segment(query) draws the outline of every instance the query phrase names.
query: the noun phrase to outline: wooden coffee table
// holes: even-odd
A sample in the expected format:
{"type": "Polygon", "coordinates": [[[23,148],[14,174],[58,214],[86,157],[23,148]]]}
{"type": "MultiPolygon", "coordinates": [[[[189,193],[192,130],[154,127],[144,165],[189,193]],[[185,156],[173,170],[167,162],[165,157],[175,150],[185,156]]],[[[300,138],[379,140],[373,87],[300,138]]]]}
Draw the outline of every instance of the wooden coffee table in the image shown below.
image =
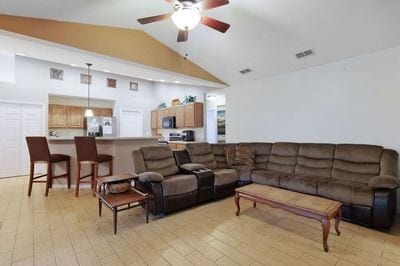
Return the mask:
{"type": "Polygon", "coordinates": [[[323,198],[295,192],[260,184],[252,184],[236,189],[235,197],[234,197],[237,208],[236,216],[239,216],[240,212],[240,206],[239,202],[240,198],[244,198],[253,201],[253,207],[256,207],[256,202],[266,204],[274,208],[279,208],[292,213],[317,220],[321,222],[323,231],[323,247],[325,252],[329,252],[329,248],[327,241],[330,229],[330,220],[335,217],[335,228],[337,235],[340,235],[339,225],[341,217],[341,203],[336,201],[323,198]]]}
{"type": "Polygon", "coordinates": [[[149,216],[149,199],[153,197],[151,194],[143,192],[133,187],[126,192],[114,194],[106,192],[106,184],[122,181],[131,181],[137,178],[137,175],[127,174],[119,175],[103,177],[98,179],[97,181],[99,185],[98,191],[96,193],[99,202],[99,217],[101,217],[102,211],[102,204],[104,204],[113,211],[114,235],[117,231],[117,213],[125,210],[145,205],[146,213],[146,221],[148,224],[149,216]]]}

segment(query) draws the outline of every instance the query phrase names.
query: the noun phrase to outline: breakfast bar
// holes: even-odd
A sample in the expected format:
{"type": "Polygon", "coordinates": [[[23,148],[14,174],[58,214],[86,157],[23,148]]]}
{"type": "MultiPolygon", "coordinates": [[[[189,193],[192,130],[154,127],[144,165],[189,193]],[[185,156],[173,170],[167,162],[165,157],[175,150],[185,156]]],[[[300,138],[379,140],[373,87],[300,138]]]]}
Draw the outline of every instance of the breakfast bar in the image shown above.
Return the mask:
{"type": "MultiPolygon", "coordinates": [[[[158,137],[96,137],[96,141],[98,153],[113,155],[113,170],[115,174],[127,173],[131,173],[135,171],[132,161],[132,151],[144,146],[149,146],[158,145],[158,137]]],[[[58,138],[48,138],[49,146],[51,153],[65,154],[71,156],[71,178],[72,184],[75,184],[77,163],[75,143],[73,137],[58,138]]],[[[65,172],[65,165],[56,163],[53,170],[56,174],[59,173],[65,172]]],[[[99,175],[104,175],[108,173],[107,164],[103,165],[99,164],[99,175]]],[[[60,185],[63,180],[55,180],[55,185],[60,185]]],[[[81,171],[89,173],[90,171],[89,166],[81,171]]]]}

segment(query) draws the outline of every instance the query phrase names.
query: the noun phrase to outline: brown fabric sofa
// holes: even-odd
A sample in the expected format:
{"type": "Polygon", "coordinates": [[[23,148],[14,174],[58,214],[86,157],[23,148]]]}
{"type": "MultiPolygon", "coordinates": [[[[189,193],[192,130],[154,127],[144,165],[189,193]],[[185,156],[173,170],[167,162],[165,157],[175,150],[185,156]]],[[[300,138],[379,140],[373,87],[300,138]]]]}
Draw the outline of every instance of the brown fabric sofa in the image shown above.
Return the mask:
{"type": "MultiPolygon", "coordinates": [[[[344,204],[342,208],[344,218],[357,223],[382,229],[389,229],[393,222],[396,210],[396,190],[398,186],[397,174],[398,160],[398,153],[380,146],[370,145],[344,144],[336,144],[288,143],[280,142],[276,143],[240,143],[236,145],[250,149],[256,156],[254,167],[233,165],[232,168],[238,172],[240,185],[252,182],[278,187],[299,192],[328,198],[340,201],[344,204]]],[[[213,144],[212,149],[218,161],[222,161],[224,148],[224,144],[213,144]]]]}
{"type": "Polygon", "coordinates": [[[178,167],[175,160],[173,152],[168,146],[148,146],[132,152],[135,171],[139,176],[136,186],[139,188],[152,193],[154,198],[149,202],[149,210],[153,215],[166,214],[180,209],[189,207],[197,204],[198,200],[198,183],[195,175],[187,174],[183,174],[178,167]]]}
{"type": "Polygon", "coordinates": [[[214,199],[217,199],[232,195],[238,183],[238,174],[236,170],[227,168],[226,161],[225,163],[219,158],[218,163],[211,147],[210,143],[190,143],[186,145],[186,149],[188,153],[191,162],[201,164],[207,168],[212,170],[214,174],[214,199]]]}

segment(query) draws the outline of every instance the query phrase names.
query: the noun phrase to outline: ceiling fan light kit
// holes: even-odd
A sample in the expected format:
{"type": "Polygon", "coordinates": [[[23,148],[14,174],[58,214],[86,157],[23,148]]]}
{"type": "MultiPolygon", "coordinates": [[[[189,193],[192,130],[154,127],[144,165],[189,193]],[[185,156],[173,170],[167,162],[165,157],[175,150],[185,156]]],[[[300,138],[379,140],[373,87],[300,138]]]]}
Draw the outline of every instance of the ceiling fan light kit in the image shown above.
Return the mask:
{"type": "Polygon", "coordinates": [[[224,33],[229,29],[230,25],[221,21],[207,17],[201,16],[200,12],[212,9],[229,4],[229,0],[165,0],[169,3],[173,5],[174,11],[173,13],[141,18],[137,20],[141,25],[146,24],[164,20],[171,18],[174,23],[179,29],[177,41],[180,42],[184,42],[188,40],[188,32],[194,28],[200,23],[222,33],[224,33]]]}

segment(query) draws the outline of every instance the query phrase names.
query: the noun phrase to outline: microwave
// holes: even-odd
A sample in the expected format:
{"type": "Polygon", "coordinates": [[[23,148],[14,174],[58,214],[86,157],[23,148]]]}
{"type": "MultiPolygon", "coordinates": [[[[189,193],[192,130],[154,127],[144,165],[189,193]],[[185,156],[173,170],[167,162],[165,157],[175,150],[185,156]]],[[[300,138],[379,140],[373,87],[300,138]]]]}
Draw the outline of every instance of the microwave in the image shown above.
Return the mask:
{"type": "Polygon", "coordinates": [[[162,128],[176,128],[176,118],[173,116],[169,116],[171,117],[163,117],[162,120],[162,128]]]}

